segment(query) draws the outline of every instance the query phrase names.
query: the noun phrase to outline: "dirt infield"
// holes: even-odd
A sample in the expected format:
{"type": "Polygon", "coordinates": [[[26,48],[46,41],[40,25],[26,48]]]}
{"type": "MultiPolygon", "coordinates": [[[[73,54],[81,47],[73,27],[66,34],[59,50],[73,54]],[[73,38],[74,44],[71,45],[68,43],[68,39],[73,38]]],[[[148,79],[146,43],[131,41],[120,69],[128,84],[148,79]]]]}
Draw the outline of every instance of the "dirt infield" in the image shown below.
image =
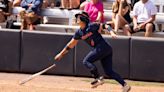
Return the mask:
{"type": "MultiPolygon", "coordinates": [[[[42,75],[29,82],[28,82],[24,85],[19,85],[20,80],[21,80],[28,77],[30,75],[28,74],[24,74],[6,73],[0,73],[0,92],[121,92],[121,86],[116,83],[108,82],[107,82],[103,85],[95,89],[90,88],[90,81],[93,79],[89,78],[73,77],[57,76],[53,75],[51,76],[46,75],[42,75]]],[[[129,92],[164,92],[164,87],[163,83],[156,83],[152,85],[149,85],[149,83],[145,83],[141,85],[136,85],[140,82],[135,83],[137,84],[132,84],[135,82],[131,81],[128,81],[128,83],[132,85],[132,90],[129,92]]],[[[108,81],[107,79],[104,81],[108,81]]]]}

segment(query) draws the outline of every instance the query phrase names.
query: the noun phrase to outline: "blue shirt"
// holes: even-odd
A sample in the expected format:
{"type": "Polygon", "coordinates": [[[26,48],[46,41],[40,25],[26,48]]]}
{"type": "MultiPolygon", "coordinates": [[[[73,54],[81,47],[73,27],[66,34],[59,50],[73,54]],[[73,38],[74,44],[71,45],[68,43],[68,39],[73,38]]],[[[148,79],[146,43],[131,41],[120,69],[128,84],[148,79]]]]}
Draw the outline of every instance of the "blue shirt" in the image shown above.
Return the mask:
{"type": "Polygon", "coordinates": [[[98,30],[99,30],[100,24],[94,23],[90,23],[87,25],[86,26],[84,29],[78,29],[75,33],[73,37],[75,40],[83,40],[88,43],[91,47],[95,47],[99,44],[101,44],[101,42],[105,42],[105,41],[98,30]]]}
{"type": "Polygon", "coordinates": [[[22,0],[21,5],[21,7],[25,8],[27,11],[28,12],[34,12],[38,14],[39,14],[41,5],[42,5],[43,1],[44,0],[22,0]],[[28,6],[28,4],[33,4],[33,6],[31,7],[28,6]]]}

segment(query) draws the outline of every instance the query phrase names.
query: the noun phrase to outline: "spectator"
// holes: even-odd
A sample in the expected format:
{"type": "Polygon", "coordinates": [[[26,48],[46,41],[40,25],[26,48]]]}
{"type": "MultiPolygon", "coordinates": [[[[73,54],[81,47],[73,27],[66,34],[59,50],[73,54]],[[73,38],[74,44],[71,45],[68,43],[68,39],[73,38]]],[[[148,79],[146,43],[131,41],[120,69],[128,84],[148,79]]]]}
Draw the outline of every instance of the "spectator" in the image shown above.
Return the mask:
{"type": "Polygon", "coordinates": [[[61,0],[61,8],[59,9],[66,9],[70,10],[75,9],[79,9],[80,1],[81,0],[61,0]]]}
{"type": "Polygon", "coordinates": [[[55,5],[56,7],[60,7],[61,5],[61,0],[55,0],[55,5]]]}
{"type": "Polygon", "coordinates": [[[87,0],[80,0],[80,4],[86,1],[87,0]]]}
{"type": "Polygon", "coordinates": [[[103,13],[104,13],[103,8],[104,10],[102,2],[99,0],[89,0],[91,1],[87,1],[83,2],[80,6],[80,9],[83,10],[89,14],[91,22],[104,22],[104,18],[103,13]]]}
{"type": "Polygon", "coordinates": [[[80,0],[69,0],[70,4],[70,7],[68,8],[73,9],[79,9],[80,5],[80,0]]]}
{"type": "Polygon", "coordinates": [[[23,26],[27,26],[25,25],[26,23],[29,30],[33,30],[34,28],[35,23],[39,20],[39,16],[38,16],[40,11],[41,5],[43,2],[43,0],[22,0],[21,5],[22,8],[25,8],[25,13],[23,10],[20,14],[22,19],[22,23],[21,30],[25,27],[23,26]]]}
{"type": "Polygon", "coordinates": [[[54,8],[55,7],[55,3],[53,2],[50,3],[50,8],[54,8]]]}
{"type": "Polygon", "coordinates": [[[145,33],[145,37],[148,37],[152,35],[152,32],[156,31],[155,30],[155,26],[153,22],[155,21],[155,19],[157,11],[156,7],[152,2],[151,0],[141,0],[134,5],[133,14],[133,25],[130,25],[130,27],[128,26],[126,26],[125,30],[127,34],[130,34],[130,32],[134,33],[132,32],[144,31],[145,33]]]}
{"type": "Polygon", "coordinates": [[[112,22],[110,23],[113,27],[115,32],[119,32],[118,31],[119,28],[123,28],[124,30],[124,27],[126,24],[130,24],[132,21],[130,15],[130,6],[127,2],[126,0],[117,0],[113,3],[112,8],[112,13],[113,11],[112,18],[112,22]]]}
{"type": "Polygon", "coordinates": [[[13,0],[13,7],[18,6],[20,6],[21,0],[13,0]]]}
{"type": "Polygon", "coordinates": [[[49,5],[49,1],[47,0],[43,0],[42,9],[43,7],[43,9],[48,7],[49,5]]]}
{"type": "Polygon", "coordinates": [[[64,9],[68,8],[68,3],[69,5],[68,0],[61,0],[61,5],[60,9],[64,9]]]}
{"type": "Polygon", "coordinates": [[[8,10],[10,10],[9,3],[10,5],[10,1],[8,0],[0,0],[0,23],[5,22],[7,18],[7,16],[9,16],[11,11],[8,10]]]}
{"type": "Polygon", "coordinates": [[[131,0],[131,4],[132,8],[133,8],[136,2],[141,1],[139,0],[131,0]]]}

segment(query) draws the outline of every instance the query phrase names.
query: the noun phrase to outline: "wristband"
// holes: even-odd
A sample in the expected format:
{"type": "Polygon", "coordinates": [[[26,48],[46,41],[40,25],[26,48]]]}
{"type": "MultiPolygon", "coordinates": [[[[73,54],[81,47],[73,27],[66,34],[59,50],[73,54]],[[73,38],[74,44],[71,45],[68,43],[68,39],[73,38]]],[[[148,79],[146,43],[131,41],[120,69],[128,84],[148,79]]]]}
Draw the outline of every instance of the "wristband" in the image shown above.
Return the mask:
{"type": "Polygon", "coordinates": [[[66,46],[65,48],[67,51],[71,49],[70,47],[66,46]]]}

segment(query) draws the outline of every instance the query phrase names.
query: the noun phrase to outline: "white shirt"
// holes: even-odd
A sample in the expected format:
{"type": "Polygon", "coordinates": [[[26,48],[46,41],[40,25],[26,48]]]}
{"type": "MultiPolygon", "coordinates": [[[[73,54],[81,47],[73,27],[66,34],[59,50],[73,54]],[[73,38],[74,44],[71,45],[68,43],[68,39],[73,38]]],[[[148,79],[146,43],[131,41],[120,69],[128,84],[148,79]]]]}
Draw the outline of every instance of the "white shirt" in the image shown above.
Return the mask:
{"type": "Polygon", "coordinates": [[[145,22],[147,20],[153,15],[156,15],[157,11],[157,9],[155,5],[154,5],[152,1],[149,0],[145,3],[144,3],[141,1],[137,2],[134,6],[133,11],[133,16],[137,16],[137,23],[145,22]]]}
{"type": "Polygon", "coordinates": [[[155,3],[156,0],[150,0],[154,3],[155,3]]]}

